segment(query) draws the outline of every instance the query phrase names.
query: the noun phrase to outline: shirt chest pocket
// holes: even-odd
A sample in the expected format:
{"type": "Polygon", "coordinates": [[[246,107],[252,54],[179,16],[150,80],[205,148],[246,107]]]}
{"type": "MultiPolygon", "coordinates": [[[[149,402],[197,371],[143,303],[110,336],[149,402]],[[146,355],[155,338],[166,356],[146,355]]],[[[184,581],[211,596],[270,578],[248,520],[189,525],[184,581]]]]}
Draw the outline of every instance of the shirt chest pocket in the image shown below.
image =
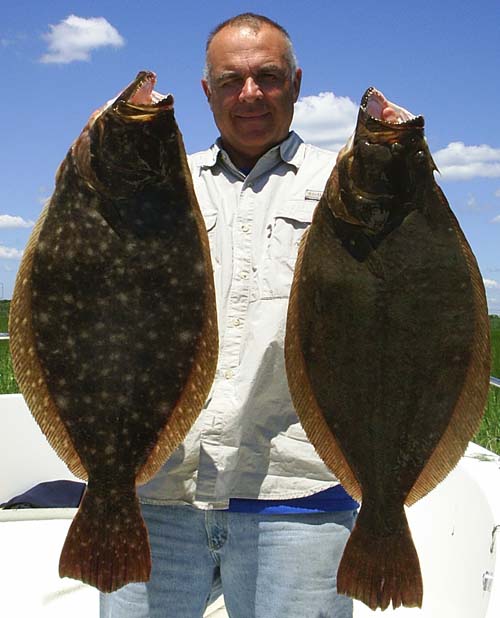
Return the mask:
{"type": "Polygon", "coordinates": [[[274,216],[266,228],[267,236],[267,244],[260,271],[259,283],[260,299],[287,298],[290,292],[299,244],[304,233],[312,221],[312,215],[318,202],[311,200],[298,200],[287,202],[275,212],[274,216]]]}

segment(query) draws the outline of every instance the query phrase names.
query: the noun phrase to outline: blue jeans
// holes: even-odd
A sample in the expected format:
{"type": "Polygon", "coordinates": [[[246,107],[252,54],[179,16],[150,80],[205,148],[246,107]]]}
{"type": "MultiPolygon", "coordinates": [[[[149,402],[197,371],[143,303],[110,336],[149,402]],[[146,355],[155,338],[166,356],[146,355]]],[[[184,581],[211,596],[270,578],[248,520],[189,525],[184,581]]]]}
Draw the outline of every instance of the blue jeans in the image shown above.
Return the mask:
{"type": "Polygon", "coordinates": [[[267,515],[210,510],[206,511],[184,506],[143,505],[142,510],[149,531],[152,553],[152,573],[150,582],[130,584],[111,594],[101,594],[101,618],[202,618],[206,606],[223,592],[227,613],[232,618],[352,618],[352,600],[336,593],[336,571],[356,514],[352,511],[288,515],[267,515]]]}

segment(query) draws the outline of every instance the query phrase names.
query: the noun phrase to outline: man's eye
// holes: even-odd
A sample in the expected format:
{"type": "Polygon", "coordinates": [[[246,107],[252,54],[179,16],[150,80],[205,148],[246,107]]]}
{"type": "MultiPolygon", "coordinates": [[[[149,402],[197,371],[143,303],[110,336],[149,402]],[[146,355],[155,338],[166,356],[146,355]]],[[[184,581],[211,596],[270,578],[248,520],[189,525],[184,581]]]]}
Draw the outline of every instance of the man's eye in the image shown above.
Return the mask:
{"type": "Polygon", "coordinates": [[[218,85],[222,88],[234,88],[240,86],[243,82],[242,78],[238,78],[234,77],[236,78],[228,78],[220,81],[218,85]]]}
{"type": "Polygon", "coordinates": [[[277,74],[273,73],[265,73],[258,77],[260,81],[266,83],[274,83],[278,81],[279,81],[279,77],[277,74]]]}

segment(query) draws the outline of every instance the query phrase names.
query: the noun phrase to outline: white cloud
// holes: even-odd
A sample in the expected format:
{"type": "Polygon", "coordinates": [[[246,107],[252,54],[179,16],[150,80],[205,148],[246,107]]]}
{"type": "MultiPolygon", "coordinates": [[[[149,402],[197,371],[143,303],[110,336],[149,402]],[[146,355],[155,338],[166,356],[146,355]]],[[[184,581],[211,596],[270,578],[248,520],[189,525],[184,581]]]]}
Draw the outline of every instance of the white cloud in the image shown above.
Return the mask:
{"type": "Polygon", "coordinates": [[[295,106],[294,118],[292,127],[308,143],[337,152],[343,147],[355,128],[359,105],[347,97],[338,97],[332,92],[323,92],[317,95],[303,97],[299,99],[295,106]]]}
{"type": "Polygon", "coordinates": [[[22,217],[5,214],[6,215],[0,215],[0,229],[13,228],[29,228],[33,226],[34,222],[30,220],[26,221],[22,217]]]}
{"type": "Polygon", "coordinates": [[[433,153],[433,158],[441,173],[442,178],[448,180],[468,180],[475,177],[487,177],[489,178],[500,177],[500,149],[483,144],[478,146],[467,146],[462,142],[452,142],[445,148],[433,153]]]}
{"type": "Polygon", "coordinates": [[[495,191],[495,194],[494,192],[495,197],[499,197],[500,199],[500,189],[499,189],[495,191]]]}
{"type": "Polygon", "coordinates": [[[491,222],[494,223],[500,223],[500,215],[498,215],[492,219],[491,222]]]}
{"type": "Polygon", "coordinates": [[[486,289],[500,289],[500,283],[495,280],[489,279],[483,279],[484,284],[486,289]]]}
{"type": "Polygon", "coordinates": [[[69,63],[75,61],[86,61],[90,59],[91,53],[95,49],[106,46],[121,47],[125,42],[123,38],[115,28],[103,17],[87,18],[71,15],[58,24],[49,26],[50,31],[42,37],[48,41],[48,52],[41,57],[40,61],[44,63],[69,63]]]}
{"type": "Polygon", "coordinates": [[[19,250],[1,245],[0,246],[0,259],[21,259],[22,255],[23,252],[19,250]]]}

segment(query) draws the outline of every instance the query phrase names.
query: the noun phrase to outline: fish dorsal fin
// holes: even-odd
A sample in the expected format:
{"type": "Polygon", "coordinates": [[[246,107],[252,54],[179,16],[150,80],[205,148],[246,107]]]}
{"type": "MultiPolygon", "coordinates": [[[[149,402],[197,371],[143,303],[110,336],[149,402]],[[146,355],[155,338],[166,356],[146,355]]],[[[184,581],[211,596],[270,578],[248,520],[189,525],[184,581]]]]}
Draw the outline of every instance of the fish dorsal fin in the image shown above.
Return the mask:
{"type": "Polygon", "coordinates": [[[33,230],[25,250],[17,276],[10,312],[12,318],[9,323],[10,348],[15,376],[29,409],[52,447],[73,473],[83,480],[87,480],[87,472],[83,466],[66,429],[58,413],[57,408],[48,388],[45,376],[37,355],[32,319],[31,305],[32,301],[31,275],[37,244],[49,207],[50,200],[45,206],[33,230]]]}

